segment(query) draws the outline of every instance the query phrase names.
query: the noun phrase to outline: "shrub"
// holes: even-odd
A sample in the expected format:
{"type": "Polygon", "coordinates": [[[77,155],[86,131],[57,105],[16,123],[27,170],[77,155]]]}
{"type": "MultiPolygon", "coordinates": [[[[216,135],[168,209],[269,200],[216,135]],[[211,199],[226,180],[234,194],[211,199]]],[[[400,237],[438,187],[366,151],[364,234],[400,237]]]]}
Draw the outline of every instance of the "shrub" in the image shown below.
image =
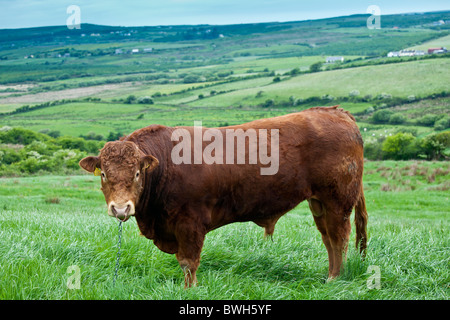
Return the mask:
{"type": "Polygon", "coordinates": [[[264,102],[263,107],[267,107],[265,108],[271,107],[275,105],[275,103],[273,99],[268,99],[264,102]]]}
{"type": "Polygon", "coordinates": [[[446,116],[444,116],[444,117],[438,120],[434,123],[434,129],[439,131],[444,130],[448,128],[450,128],[450,117],[446,116]]]}
{"type": "Polygon", "coordinates": [[[35,173],[40,169],[38,159],[34,158],[35,157],[31,157],[27,159],[22,161],[18,164],[18,168],[21,172],[26,173],[35,173]]]}
{"type": "Polygon", "coordinates": [[[82,138],[64,137],[62,137],[57,139],[57,144],[63,148],[61,149],[76,149],[85,151],[86,149],[86,142],[87,141],[82,138]]]}
{"type": "Polygon", "coordinates": [[[417,150],[414,143],[416,139],[412,134],[408,133],[397,133],[396,135],[387,137],[382,146],[382,150],[385,158],[397,160],[406,160],[414,158],[417,154],[417,150]]]}
{"type": "Polygon", "coordinates": [[[40,133],[33,132],[33,131],[21,128],[13,128],[7,131],[0,131],[0,142],[3,143],[19,144],[26,145],[31,143],[36,140],[45,141],[51,139],[47,135],[40,133]]]}
{"type": "Polygon", "coordinates": [[[436,134],[436,140],[443,144],[446,148],[449,148],[450,146],[450,130],[448,131],[447,131],[436,134]]]}
{"type": "Polygon", "coordinates": [[[107,138],[107,141],[115,141],[120,139],[123,135],[121,132],[110,132],[107,138]]]}
{"type": "Polygon", "coordinates": [[[22,156],[18,152],[13,149],[9,148],[3,148],[1,149],[0,150],[0,163],[9,165],[10,164],[20,161],[22,158],[22,156]]]}
{"type": "Polygon", "coordinates": [[[401,124],[405,122],[406,122],[406,117],[403,115],[399,113],[395,113],[397,114],[392,114],[389,119],[389,123],[392,124],[401,124]]]}
{"type": "Polygon", "coordinates": [[[99,149],[103,146],[103,141],[87,140],[82,138],[66,137],[53,139],[42,133],[36,133],[30,130],[19,128],[12,128],[6,131],[0,131],[2,140],[8,140],[7,143],[18,142],[26,142],[24,146],[16,145],[5,145],[0,148],[0,175],[6,175],[10,176],[34,174],[42,172],[64,173],[68,171],[71,172],[80,170],[78,162],[89,153],[97,154],[99,149]],[[30,137],[36,138],[28,144],[30,137]],[[5,137],[8,132],[10,134],[5,137]]]}
{"type": "Polygon", "coordinates": [[[24,152],[29,152],[33,151],[36,152],[41,155],[52,155],[54,151],[58,150],[58,146],[51,142],[33,141],[32,143],[24,147],[24,152]]]}
{"type": "Polygon", "coordinates": [[[291,75],[296,75],[300,73],[300,69],[297,67],[293,69],[289,72],[290,74],[291,75]]]}
{"type": "Polygon", "coordinates": [[[232,71],[221,71],[217,73],[218,77],[224,78],[227,77],[233,73],[232,71]]]}
{"type": "Polygon", "coordinates": [[[417,119],[417,124],[425,126],[434,126],[435,123],[437,119],[437,116],[432,114],[429,114],[417,119]]]}
{"type": "Polygon", "coordinates": [[[129,104],[131,104],[136,101],[136,97],[134,95],[130,95],[125,99],[124,103],[129,104]]]}
{"type": "Polygon", "coordinates": [[[97,133],[90,131],[92,132],[89,132],[85,135],[80,135],[80,137],[86,140],[95,140],[99,141],[104,140],[104,136],[100,134],[95,134],[97,133]]]}
{"type": "Polygon", "coordinates": [[[311,65],[310,66],[309,70],[311,73],[316,72],[322,71],[321,70],[323,63],[321,62],[317,62],[311,65]]]}
{"type": "Polygon", "coordinates": [[[186,83],[193,83],[200,82],[200,77],[196,75],[189,75],[185,77],[184,76],[183,82],[186,83]]]}
{"type": "Polygon", "coordinates": [[[374,140],[370,140],[365,142],[364,145],[364,157],[371,160],[381,160],[383,157],[382,147],[382,143],[376,140],[376,139],[374,140]]]}
{"type": "Polygon", "coordinates": [[[387,123],[390,119],[390,118],[393,113],[392,111],[384,109],[380,110],[377,110],[377,111],[373,113],[372,117],[370,118],[371,122],[376,123],[387,123]]]}
{"type": "Polygon", "coordinates": [[[404,128],[400,128],[395,131],[394,134],[400,133],[409,133],[417,138],[418,130],[417,128],[409,127],[402,127],[404,128]]]}
{"type": "Polygon", "coordinates": [[[138,98],[138,103],[141,104],[154,104],[153,99],[149,98],[151,97],[146,96],[144,97],[142,97],[138,98]]]}
{"type": "Polygon", "coordinates": [[[437,160],[444,157],[443,153],[446,148],[450,146],[450,131],[446,131],[439,134],[432,134],[427,136],[421,140],[420,145],[420,151],[424,154],[427,159],[432,160],[437,160]]]}

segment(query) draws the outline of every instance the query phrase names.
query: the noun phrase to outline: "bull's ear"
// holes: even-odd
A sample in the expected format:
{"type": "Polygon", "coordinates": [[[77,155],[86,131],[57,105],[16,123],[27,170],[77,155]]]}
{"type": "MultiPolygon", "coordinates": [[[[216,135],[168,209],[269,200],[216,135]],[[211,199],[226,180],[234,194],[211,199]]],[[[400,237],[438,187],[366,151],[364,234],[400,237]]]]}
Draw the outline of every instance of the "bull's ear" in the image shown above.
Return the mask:
{"type": "Polygon", "coordinates": [[[99,157],[89,156],[90,157],[83,158],[79,163],[80,167],[89,172],[94,173],[95,170],[100,167],[100,159],[99,157]]]}
{"type": "Polygon", "coordinates": [[[147,156],[142,156],[140,160],[141,168],[142,171],[147,170],[147,172],[151,172],[152,171],[159,165],[159,161],[155,157],[150,155],[145,155],[147,156]]]}

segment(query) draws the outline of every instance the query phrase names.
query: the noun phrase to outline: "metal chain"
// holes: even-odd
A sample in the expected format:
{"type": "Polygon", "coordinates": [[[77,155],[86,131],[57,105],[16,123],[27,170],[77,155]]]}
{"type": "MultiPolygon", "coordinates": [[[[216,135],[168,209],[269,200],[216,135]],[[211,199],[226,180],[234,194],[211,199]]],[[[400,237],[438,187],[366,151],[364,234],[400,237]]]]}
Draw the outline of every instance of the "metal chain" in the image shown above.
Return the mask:
{"type": "Polygon", "coordinates": [[[120,253],[121,246],[122,230],[122,221],[119,221],[118,232],[118,248],[116,262],[114,277],[113,282],[113,286],[115,286],[115,283],[118,275],[119,263],[121,251],[120,253]]]}

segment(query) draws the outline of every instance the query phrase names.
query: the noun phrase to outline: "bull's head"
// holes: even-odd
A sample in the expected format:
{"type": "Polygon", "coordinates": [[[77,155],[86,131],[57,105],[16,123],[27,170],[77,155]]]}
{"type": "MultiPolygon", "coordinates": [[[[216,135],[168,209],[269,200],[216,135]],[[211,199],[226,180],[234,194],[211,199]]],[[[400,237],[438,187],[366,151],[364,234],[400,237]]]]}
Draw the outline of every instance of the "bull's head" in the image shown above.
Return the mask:
{"type": "Polygon", "coordinates": [[[143,189],[144,173],[154,170],[159,164],[158,160],[153,156],[144,154],[133,142],[127,141],[107,142],[101,150],[99,157],[90,156],[81,160],[79,164],[84,170],[101,176],[101,189],[104,194],[106,202],[108,206],[108,214],[120,220],[125,221],[131,216],[135,214],[135,208],[143,189]]]}

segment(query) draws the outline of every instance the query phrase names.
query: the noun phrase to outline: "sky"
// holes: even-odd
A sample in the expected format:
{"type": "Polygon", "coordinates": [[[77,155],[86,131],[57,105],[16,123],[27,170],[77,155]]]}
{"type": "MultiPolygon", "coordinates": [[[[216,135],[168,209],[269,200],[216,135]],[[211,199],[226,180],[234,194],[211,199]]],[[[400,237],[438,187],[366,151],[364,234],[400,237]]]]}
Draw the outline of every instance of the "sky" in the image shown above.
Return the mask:
{"type": "Polygon", "coordinates": [[[365,13],[370,5],[377,5],[380,9],[381,15],[386,14],[450,10],[450,1],[446,0],[314,0],[307,1],[303,0],[106,0],[0,0],[0,29],[9,28],[18,28],[61,25],[66,25],[66,20],[71,14],[66,12],[69,5],[77,5],[80,9],[80,15],[81,23],[88,23],[117,26],[137,26],[217,24],[239,24],[244,23],[296,21],[365,13]]]}

